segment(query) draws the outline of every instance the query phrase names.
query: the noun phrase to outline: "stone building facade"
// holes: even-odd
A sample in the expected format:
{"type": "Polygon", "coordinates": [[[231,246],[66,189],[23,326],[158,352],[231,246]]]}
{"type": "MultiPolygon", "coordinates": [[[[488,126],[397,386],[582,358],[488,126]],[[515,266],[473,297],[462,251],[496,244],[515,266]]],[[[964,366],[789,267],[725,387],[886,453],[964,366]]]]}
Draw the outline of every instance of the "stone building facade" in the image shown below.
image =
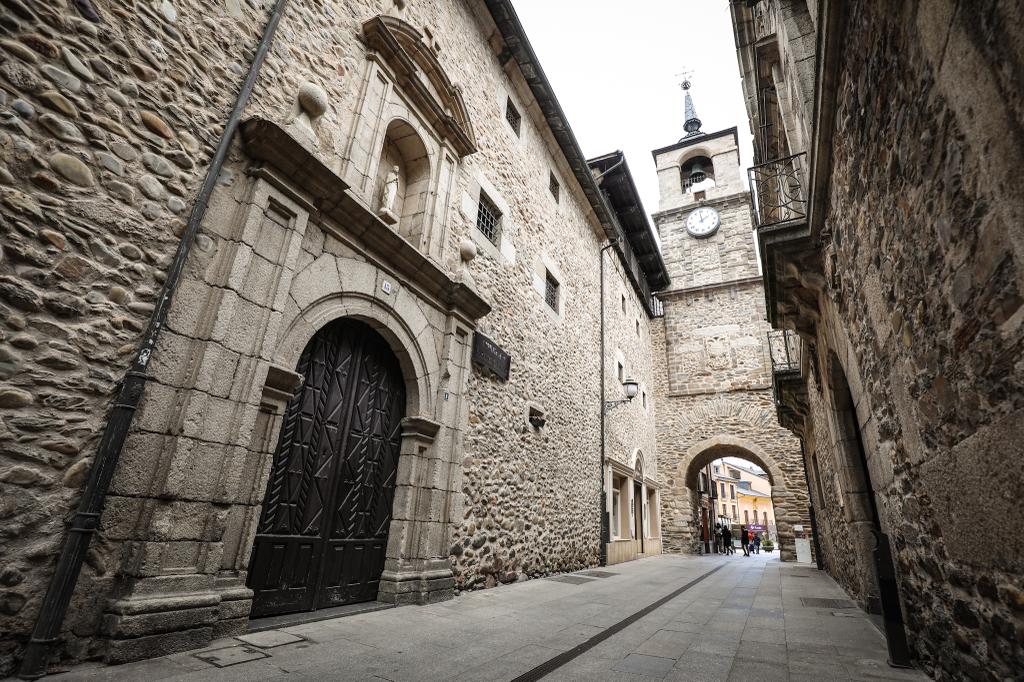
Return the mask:
{"type": "Polygon", "coordinates": [[[376,599],[402,603],[444,599],[455,591],[595,565],[600,558],[602,482],[614,469],[640,483],[642,533],[621,559],[661,548],[657,523],[659,468],[653,424],[652,290],[669,281],[626,169],[587,164],[508,2],[388,1],[288,3],[226,158],[156,345],[138,348],[199,189],[272,9],[268,3],[182,1],[120,5],[11,0],[2,26],[3,147],[0,386],[0,544],[0,673],[16,666],[66,536],[66,521],[82,492],[114,393],[128,365],[142,357],[148,384],[129,431],[61,635],[61,656],[123,661],[196,646],[245,628],[250,617],[376,599]],[[602,463],[600,369],[605,370],[609,401],[623,394],[615,368],[620,358],[641,384],[640,396],[611,413],[602,463]],[[601,272],[605,279],[606,354],[579,352],[601,347],[601,272]],[[607,301],[625,295],[628,313],[607,301]]]}
{"type": "Polygon", "coordinates": [[[798,441],[775,421],[763,286],[759,277],[747,194],[739,174],[738,142],[735,128],[707,134],[698,131],[700,123],[688,100],[688,135],[675,144],[653,151],[660,187],[659,211],[654,216],[672,285],[658,294],[664,305],[664,317],[657,330],[659,360],[657,437],[665,487],[662,491],[662,526],[666,547],[675,551],[699,551],[703,525],[714,526],[714,512],[698,492],[699,472],[712,461],[728,455],[744,458],[768,471],[778,529],[780,555],[783,560],[794,559],[794,525],[809,525],[806,488],[798,441]]]}
{"type": "Polygon", "coordinates": [[[803,439],[824,566],[865,609],[883,614],[892,659],[921,666],[939,680],[1017,678],[1024,662],[1024,599],[1020,545],[1012,537],[1023,516],[1014,493],[1024,486],[1021,431],[1024,420],[1024,285],[1021,186],[1014,179],[1024,160],[1021,15],[1003,3],[910,2],[820,3],[774,0],[730,4],[757,162],[751,173],[771,324],[793,331],[802,351],[799,364],[775,372],[781,422],[803,439]]]}

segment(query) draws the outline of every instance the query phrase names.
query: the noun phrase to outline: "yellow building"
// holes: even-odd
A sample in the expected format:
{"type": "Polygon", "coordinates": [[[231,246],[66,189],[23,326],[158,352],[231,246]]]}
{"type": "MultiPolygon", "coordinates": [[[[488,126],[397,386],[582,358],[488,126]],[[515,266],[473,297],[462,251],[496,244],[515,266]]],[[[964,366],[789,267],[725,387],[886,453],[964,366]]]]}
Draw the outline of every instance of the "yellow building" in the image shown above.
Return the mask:
{"type": "Polygon", "coordinates": [[[716,514],[718,523],[728,523],[733,526],[762,526],[767,535],[774,539],[776,535],[774,513],[771,496],[771,485],[766,473],[752,464],[731,459],[720,459],[711,464],[712,481],[716,489],[716,514]]]}

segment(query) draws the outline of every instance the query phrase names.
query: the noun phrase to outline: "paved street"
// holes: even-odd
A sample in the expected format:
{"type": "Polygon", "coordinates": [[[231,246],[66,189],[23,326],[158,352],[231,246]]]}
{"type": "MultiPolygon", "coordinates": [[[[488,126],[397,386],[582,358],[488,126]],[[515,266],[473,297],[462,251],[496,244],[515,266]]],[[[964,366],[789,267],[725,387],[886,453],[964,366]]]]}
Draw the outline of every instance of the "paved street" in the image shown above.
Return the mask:
{"type": "Polygon", "coordinates": [[[246,641],[224,639],[205,649],[118,667],[84,666],[51,678],[63,682],[102,680],[286,680],[364,679],[400,681],[437,680],[511,680],[531,671],[547,673],[545,680],[825,680],[926,679],[921,673],[888,668],[883,637],[828,576],[807,565],[783,564],[767,553],[748,558],[661,556],[609,567],[470,593],[437,605],[402,607],[256,633],[246,641]],[[695,582],[688,588],[623,627],[620,622],[695,582]],[[534,669],[558,656],[562,659],[541,671],[534,669]]]}

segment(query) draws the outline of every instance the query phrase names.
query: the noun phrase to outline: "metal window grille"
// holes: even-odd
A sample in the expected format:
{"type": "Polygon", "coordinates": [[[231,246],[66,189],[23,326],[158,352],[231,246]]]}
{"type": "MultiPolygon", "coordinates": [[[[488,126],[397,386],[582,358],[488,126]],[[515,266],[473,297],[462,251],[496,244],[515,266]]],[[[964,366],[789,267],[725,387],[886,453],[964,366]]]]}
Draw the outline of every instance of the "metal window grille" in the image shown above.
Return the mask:
{"type": "Polygon", "coordinates": [[[549,179],[549,190],[551,194],[557,202],[559,199],[560,190],[560,186],[555,176],[551,172],[549,179]]]}
{"type": "Polygon", "coordinates": [[[560,285],[558,282],[549,271],[546,275],[545,296],[545,301],[550,308],[556,312],[558,312],[559,289],[560,285]]]}
{"type": "Polygon", "coordinates": [[[478,230],[490,241],[494,244],[498,245],[500,234],[500,225],[501,213],[490,199],[481,191],[479,198],[476,225],[478,230]]]}
{"type": "Polygon", "coordinates": [[[520,134],[521,116],[509,97],[506,104],[505,117],[517,136],[521,135],[520,134]]]}

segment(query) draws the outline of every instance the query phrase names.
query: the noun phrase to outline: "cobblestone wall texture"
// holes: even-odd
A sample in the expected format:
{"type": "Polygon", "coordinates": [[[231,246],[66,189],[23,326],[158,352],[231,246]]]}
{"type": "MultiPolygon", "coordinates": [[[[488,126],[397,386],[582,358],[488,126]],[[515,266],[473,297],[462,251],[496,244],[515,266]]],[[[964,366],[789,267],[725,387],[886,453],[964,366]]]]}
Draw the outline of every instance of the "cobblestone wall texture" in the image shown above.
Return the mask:
{"type": "MultiPolygon", "coordinates": [[[[1013,539],[1022,517],[1016,492],[1024,488],[1021,446],[1024,421],[1024,247],[1024,192],[1016,179],[1024,159],[1024,99],[1021,74],[1024,29],[1019,12],[1002,3],[987,1],[966,7],[954,2],[892,4],[872,1],[851,8],[838,82],[837,123],[827,226],[832,234],[825,245],[829,280],[818,335],[818,359],[823,377],[831,361],[843,365],[857,408],[882,523],[893,544],[908,636],[919,661],[938,679],[1010,679],[1018,676],[1024,662],[1024,593],[1021,588],[1022,545],[1013,539]]],[[[811,388],[812,425],[825,493],[826,562],[833,575],[853,594],[862,594],[861,577],[870,559],[839,532],[845,519],[830,498],[828,481],[839,467],[835,453],[821,447],[835,421],[818,401],[816,383],[811,388]]],[[[832,405],[827,387],[821,400],[832,405]]]]}
{"type": "MultiPolygon", "coordinates": [[[[67,1],[8,0],[3,6],[0,75],[0,243],[0,558],[0,674],[9,670],[16,641],[34,617],[63,536],[64,524],[86,476],[111,394],[147,320],[189,208],[235,95],[258,31],[250,16],[229,17],[223,2],[181,1],[174,3],[104,3],[102,22],[86,21],[67,1]]],[[[99,540],[84,570],[91,576],[109,577],[113,569],[99,540]]],[[[81,592],[72,609],[90,605],[90,596],[81,592]]],[[[87,610],[94,621],[99,614],[94,601],[87,610]]]]}

